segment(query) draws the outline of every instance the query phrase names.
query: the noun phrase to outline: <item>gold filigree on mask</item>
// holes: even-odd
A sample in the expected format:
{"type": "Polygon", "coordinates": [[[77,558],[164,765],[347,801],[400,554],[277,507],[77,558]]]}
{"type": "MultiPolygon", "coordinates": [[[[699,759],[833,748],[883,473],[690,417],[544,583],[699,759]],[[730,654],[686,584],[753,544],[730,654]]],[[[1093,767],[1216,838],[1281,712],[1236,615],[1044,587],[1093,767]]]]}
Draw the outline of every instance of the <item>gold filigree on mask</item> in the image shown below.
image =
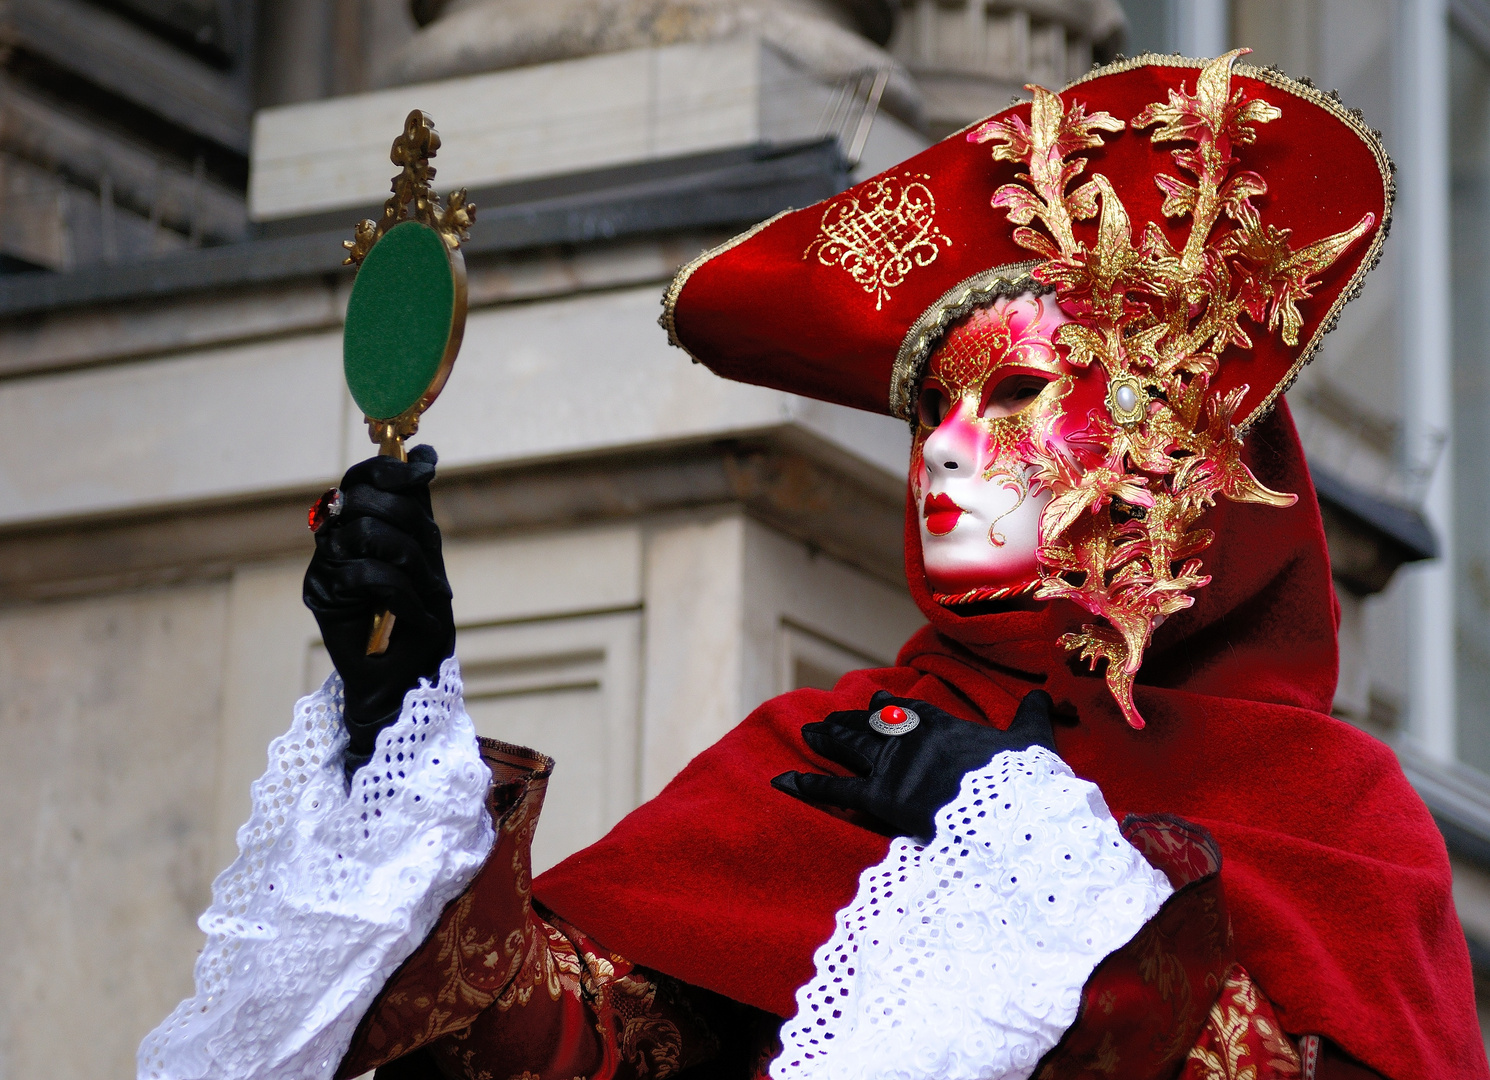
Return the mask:
{"type": "MultiPolygon", "coordinates": [[[[935,379],[947,393],[950,406],[961,400],[995,446],[1018,450],[1059,417],[1059,404],[1072,385],[1069,376],[1064,374],[1052,338],[1040,327],[1049,301],[1039,296],[1017,297],[1000,308],[991,304],[968,313],[978,324],[955,330],[941,339],[934,352],[935,379]],[[995,379],[1011,370],[1045,373],[1052,379],[1019,412],[1006,416],[983,416],[986,392],[995,379]],[[1023,327],[1015,329],[1014,316],[1024,316],[1023,327]]],[[[1019,458],[995,453],[983,476],[990,480],[994,471],[1024,471],[1028,463],[1019,458]]],[[[923,440],[934,430],[918,418],[917,438],[923,440]]]]}
{"type": "Polygon", "coordinates": [[[822,266],[841,266],[866,292],[876,296],[876,310],[880,310],[894,288],[902,284],[914,269],[934,264],[942,244],[950,248],[952,241],[935,225],[936,205],[932,191],[922,182],[931,178],[925,174],[880,177],[862,189],[832,200],[823,213],[819,234],[804,252],[803,259],[816,255],[822,266]]]}
{"type": "Polygon", "coordinates": [[[993,144],[993,158],[1026,166],[1018,182],[1000,187],[992,199],[1016,226],[1014,240],[1042,258],[1032,275],[1055,289],[1064,309],[1084,314],[1055,332],[1072,366],[1098,365],[1108,378],[1107,415],[1092,414],[1086,435],[1101,451],[1099,463],[1081,466],[1036,434],[1023,440],[1034,483],[1054,492],[1041,518],[1039,599],[1069,599],[1100,619],[1061,640],[1094,668],[1105,660],[1107,684],[1130,726],[1144,726],[1133,700],[1133,683],[1154,630],[1165,618],[1194,604],[1192,593],[1209,582],[1199,557],[1214,535],[1193,525],[1218,498],[1283,507],[1297,499],[1262,486],[1242,461],[1243,421],[1237,415],[1247,387],[1224,394],[1209,389],[1225,348],[1253,346],[1243,319],[1296,345],[1303,320],[1297,305],[1308,298],[1318,276],[1379,223],[1370,213],[1350,228],[1293,250],[1288,231],[1265,225],[1251,200],[1268,191],[1260,174],[1237,169],[1233,150],[1253,143],[1257,126],[1280,119],[1279,108],[1232,86],[1231,71],[1240,49],[1203,65],[1191,94],[1183,85],[1132,118],[1133,130],[1153,129],[1152,142],[1186,144],[1172,154],[1181,175],[1159,174],[1164,216],[1192,221],[1186,244],[1178,251],[1152,222],[1137,236],[1121,199],[1102,173],[1067,192],[1087,164],[1079,154],[1129,125],[1034,86],[1030,123],[1017,116],[988,122],[968,138],[993,144]],[[1096,217],[1093,245],[1075,238],[1073,222],[1096,217]]]}
{"type": "MultiPolygon", "coordinates": [[[[1048,441],[1050,430],[1061,415],[1061,402],[1071,389],[1072,381],[1068,374],[1050,380],[1019,412],[1006,416],[982,416],[984,390],[990,380],[1012,366],[1022,368],[1034,366],[1012,358],[994,359],[991,354],[984,358],[985,367],[976,367],[961,356],[945,370],[940,353],[936,360],[938,381],[949,395],[949,409],[960,401],[972,413],[971,422],[983,432],[987,440],[986,462],[980,477],[988,483],[1003,476],[1019,495],[1019,502],[1004,515],[1010,513],[1030,495],[1043,489],[1043,485],[1032,481],[1032,462],[1044,460],[1046,454],[1034,452],[1034,444],[1048,441]]],[[[937,428],[919,420],[913,443],[912,464],[913,476],[919,476],[924,443],[937,428]]],[[[917,483],[917,499],[922,494],[917,483]]]]}
{"type": "Polygon", "coordinates": [[[943,339],[935,354],[938,377],[947,388],[967,396],[978,397],[992,375],[1006,368],[1022,367],[1056,376],[1061,374],[1058,354],[1051,338],[1039,328],[1046,311],[1047,299],[1037,296],[1013,300],[1001,308],[991,307],[973,315],[978,320],[976,331],[953,332],[943,339]],[[1017,330],[1013,324],[1016,314],[1025,318],[1024,325],[1017,330]]]}
{"type": "Polygon", "coordinates": [[[984,471],[983,478],[987,483],[1002,478],[1002,487],[1007,490],[1012,490],[1016,495],[1015,503],[992,520],[989,527],[987,537],[992,546],[1001,548],[1007,544],[1007,536],[997,531],[998,523],[1016,512],[1025,502],[1032,493],[1027,475],[1028,470],[1023,468],[1010,471],[993,465],[984,471]]]}
{"type": "Polygon", "coordinates": [[[891,412],[911,422],[913,434],[917,427],[915,394],[924,376],[930,357],[943,341],[950,326],[963,316],[979,308],[990,306],[1000,298],[1016,298],[1028,293],[1039,296],[1052,294],[1054,290],[1033,278],[1032,271],[1038,263],[1034,260],[991,268],[965,279],[949,290],[923,313],[907,332],[892,368],[888,399],[891,412]]]}

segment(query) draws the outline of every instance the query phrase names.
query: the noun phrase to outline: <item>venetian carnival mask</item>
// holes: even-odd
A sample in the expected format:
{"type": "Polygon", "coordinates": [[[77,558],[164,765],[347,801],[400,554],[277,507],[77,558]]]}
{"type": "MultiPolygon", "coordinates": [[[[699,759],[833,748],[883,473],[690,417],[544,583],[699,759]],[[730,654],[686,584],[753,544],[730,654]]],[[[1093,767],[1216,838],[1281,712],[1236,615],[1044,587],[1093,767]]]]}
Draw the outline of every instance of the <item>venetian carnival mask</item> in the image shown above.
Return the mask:
{"type": "Polygon", "coordinates": [[[1187,607],[1210,580],[1201,557],[1214,539],[1201,520],[1219,499],[1287,508],[1296,498],[1260,484],[1242,460],[1245,436],[1279,400],[1379,258],[1393,199],[1391,168],[1378,134],[1336,98],[1271,70],[1240,66],[1237,51],[1209,61],[1149,55],[1097,69],[1058,93],[1031,86],[1031,98],[818,205],[781,214],[682,268],[663,300],[670,339],[720,375],[906,418],[914,430],[910,480],[930,593],[945,608],[1026,592],[1036,600],[1069,600],[1092,619],[1061,643],[1101,671],[1127,722],[1142,728],[1132,688],[1155,628],[1187,607]]]}
{"type": "Polygon", "coordinates": [[[913,495],[919,511],[923,560],[929,585],[939,602],[949,605],[1011,596],[1029,591],[1038,584],[1038,548],[1040,515],[1051,499],[1051,488],[1036,476],[1038,455],[1033,448],[1056,437],[1062,403],[1071,391],[1074,372],[1063,363],[1053,337],[1058,326],[1069,321],[1052,296],[1026,292],[1016,297],[1002,297],[965,315],[952,327],[932,357],[916,398],[916,428],[911,457],[913,495]]]}

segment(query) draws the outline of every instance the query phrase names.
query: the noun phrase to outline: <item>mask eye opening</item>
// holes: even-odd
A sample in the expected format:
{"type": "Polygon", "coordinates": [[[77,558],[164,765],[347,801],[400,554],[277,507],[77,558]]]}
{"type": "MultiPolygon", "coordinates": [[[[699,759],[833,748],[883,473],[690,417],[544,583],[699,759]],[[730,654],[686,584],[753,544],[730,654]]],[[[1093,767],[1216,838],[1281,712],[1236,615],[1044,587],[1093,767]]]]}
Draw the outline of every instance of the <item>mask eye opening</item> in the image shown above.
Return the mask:
{"type": "Polygon", "coordinates": [[[935,382],[927,381],[921,386],[917,399],[917,415],[919,423],[925,428],[936,429],[945,418],[950,408],[950,397],[945,389],[935,382]]]}
{"type": "Polygon", "coordinates": [[[981,414],[984,418],[995,419],[1016,416],[1030,406],[1054,379],[1046,374],[1023,371],[1012,373],[995,383],[986,392],[981,414]]]}

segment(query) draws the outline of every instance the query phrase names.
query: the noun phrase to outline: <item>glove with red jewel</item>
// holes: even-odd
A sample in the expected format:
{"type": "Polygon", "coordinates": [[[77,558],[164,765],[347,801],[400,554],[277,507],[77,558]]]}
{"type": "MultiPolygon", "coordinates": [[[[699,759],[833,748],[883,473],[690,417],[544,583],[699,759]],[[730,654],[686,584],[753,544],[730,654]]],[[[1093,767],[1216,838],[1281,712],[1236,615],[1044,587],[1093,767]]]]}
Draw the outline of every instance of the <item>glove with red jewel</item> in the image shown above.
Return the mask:
{"type": "Polygon", "coordinates": [[[883,826],[883,831],[928,842],[933,837],[935,813],[957,796],[965,773],[986,766],[997,753],[1039,745],[1056,752],[1051,721],[1052,699],[1045,691],[1036,689],[1025,696],[1007,730],[963,720],[925,702],[897,698],[882,690],[873,696],[868,710],[840,711],[802,728],[803,738],[812,750],[852,772],[849,776],[793,771],[776,776],[771,782],[775,788],[804,801],[854,811],[883,826]]]}

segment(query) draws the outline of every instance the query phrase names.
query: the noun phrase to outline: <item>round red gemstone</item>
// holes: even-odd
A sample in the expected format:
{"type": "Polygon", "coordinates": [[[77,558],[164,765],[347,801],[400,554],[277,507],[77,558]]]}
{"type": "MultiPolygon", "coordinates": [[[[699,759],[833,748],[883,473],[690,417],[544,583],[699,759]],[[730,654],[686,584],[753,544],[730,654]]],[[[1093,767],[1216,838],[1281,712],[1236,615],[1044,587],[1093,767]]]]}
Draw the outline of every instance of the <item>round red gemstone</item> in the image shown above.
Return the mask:
{"type": "Polygon", "coordinates": [[[887,706],[880,710],[879,717],[882,722],[889,725],[897,725],[905,722],[908,718],[905,710],[897,706],[887,706]]]}

